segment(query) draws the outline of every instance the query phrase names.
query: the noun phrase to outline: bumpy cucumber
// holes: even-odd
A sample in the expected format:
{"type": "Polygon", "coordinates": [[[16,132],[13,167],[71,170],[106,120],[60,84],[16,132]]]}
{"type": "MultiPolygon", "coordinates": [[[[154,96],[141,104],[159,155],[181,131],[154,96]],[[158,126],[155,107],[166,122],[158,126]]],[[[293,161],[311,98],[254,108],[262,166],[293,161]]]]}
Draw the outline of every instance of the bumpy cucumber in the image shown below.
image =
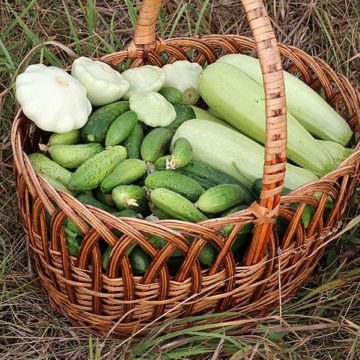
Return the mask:
{"type": "Polygon", "coordinates": [[[201,185],[191,178],[183,174],[168,170],[163,171],[158,171],[154,172],[147,177],[145,181],[145,185],[148,189],[153,190],[157,188],[164,188],[170,190],[179,194],[183,196],[192,202],[197,201],[201,195],[205,192],[201,185]]]}
{"type": "Polygon", "coordinates": [[[110,104],[106,105],[100,108],[91,114],[88,121],[81,131],[81,135],[84,141],[89,142],[104,143],[107,131],[112,123],[118,117],[123,113],[129,110],[129,103],[126,101],[120,101],[110,104]]]}
{"type": "MultiPolygon", "coordinates": [[[[224,211],[221,215],[221,217],[225,217],[232,214],[245,209],[248,207],[244,205],[239,205],[234,207],[233,207],[224,211]]],[[[227,225],[222,229],[223,233],[229,235],[234,227],[234,225],[230,225],[227,225]]],[[[245,226],[242,228],[245,228],[246,224],[245,226]]]]}
{"type": "Polygon", "coordinates": [[[70,256],[76,257],[78,255],[80,247],[81,239],[75,235],[69,234],[66,233],[65,235],[67,242],[68,251],[70,256]]]}
{"type": "Polygon", "coordinates": [[[172,157],[171,155],[166,155],[157,159],[154,164],[155,170],[174,170],[176,169],[172,167],[173,165],[172,161],[171,163],[172,157]]]}
{"type": "Polygon", "coordinates": [[[106,135],[105,142],[106,147],[111,146],[117,145],[124,141],[131,133],[135,126],[138,121],[138,118],[135,112],[129,111],[119,116],[110,126],[108,130],[106,135]]]}
{"type": "Polygon", "coordinates": [[[148,205],[147,207],[147,202],[145,189],[139,186],[133,185],[119,185],[112,190],[112,196],[118,208],[121,210],[129,209],[137,212],[143,214],[147,211],[148,205]]]}
{"type": "Polygon", "coordinates": [[[196,115],[194,111],[191,107],[191,106],[184,104],[173,104],[174,107],[176,112],[176,117],[174,121],[169,125],[166,127],[169,129],[173,132],[175,132],[180,125],[186,121],[192,119],[196,119],[196,115]]]}
{"type": "Polygon", "coordinates": [[[132,210],[129,209],[125,210],[119,211],[115,213],[113,213],[114,216],[119,217],[124,217],[139,218],[139,214],[132,210]]]}
{"type": "Polygon", "coordinates": [[[99,153],[94,156],[83,163],[75,172],[72,176],[69,185],[70,189],[82,191],[94,189],[100,184],[103,179],[109,175],[120,162],[126,159],[127,153],[125,148],[121,146],[114,146],[99,153]]]}
{"type": "Polygon", "coordinates": [[[149,267],[151,263],[151,258],[141,247],[137,246],[135,246],[133,250],[130,253],[129,258],[133,273],[136,275],[141,275],[145,273],[149,267]]]}
{"type": "Polygon", "coordinates": [[[81,138],[81,131],[78,129],[67,132],[59,134],[57,133],[53,133],[50,137],[48,141],[49,146],[58,145],[70,145],[77,144],[80,142],[81,138]]]}
{"type": "Polygon", "coordinates": [[[245,197],[243,189],[239,185],[231,184],[223,184],[211,188],[201,195],[197,203],[200,210],[206,213],[214,214],[219,213],[243,202],[245,197]]]}
{"type": "Polygon", "coordinates": [[[170,218],[192,222],[196,223],[207,219],[207,217],[200,211],[189,200],[182,196],[170,190],[162,188],[157,188],[151,192],[150,198],[154,206],[169,215],[170,218]]]}
{"type": "Polygon", "coordinates": [[[115,203],[112,198],[111,194],[104,194],[98,187],[96,190],[95,188],[94,194],[95,198],[99,201],[108,206],[112,207],[116,207],[115,203]]]}
{"type": "Polygon", "coordinates": [[[29,159],[35,171],[42,175],[47,176],[56,180],[63,183],[68,189],[70,180],[73,174],[68,170],[64,168],[55,162],[44,155],[40,153],[33,153],[29,155],[29,159]]]}
{"type": "Polygon", "coordinates": [[[140,159],[141,157],[140,149],[144,136],[144,132],[142,127],[140,123],[137,123],[130,134],[124,142],[123,145],[127,150],[129,160],[130,159],[140,159]]]}
{"type": "Polygon", "coordinates": [[[172,217],[165,212],[164,211],[157,208],[153,206],[151,208],[152,214],[161,220],[168,219],[172,217]]]}
{"type": "Polygon", "coordinates": [[[54,145],[49,147],[48,150],[53,160],[62,166],[66,168],[73,169],[77,168],[83,163],[87,160],[104,150],[102,145],[97,143],[93,143],[91,144],[63,145],[54,145]]]}
{"type": "Polygon", "coordinates": [[[183,97],[182,92],[175,88],[171,87],[164,87],[158,91],[160,92],[159,93],[166,98],[166,100],[173,104],[181,104],[183,101],[183,97]]]}
{"type": "Polygon", "coordinates": [[[109,175],[101,182],[100,187],[101,191],[105,193],[111,193],[112,189],[119,185],[126,185],[130,184],[134,182],[146,174],[147,168],[146,164],[144,161],[137,159],[127,159],[120,163],[113,171],[110,175],[109,175]]]}
{"type": "Polygon", "coordinates": [[[193,157],[192,147],[190,143],[187,139],[181,138],[180,138],[175,141],[172,156],[171,162],[173,163],[173,167],[176,168],[181,168],[189,164],[191,161],[193,157]]]}
{"type": "Polygon", "coordinates": [[[50,184],[51,186],[57,190],[67,193],[71,195],[73,195],[73,193],[61,182],[56,179],[51,177],[47,175],[42,175],[50,184]]]}
{"type": "MultiPolygon", "coordinates": [[[[149,241],[156,247],[160,249],[164,247],[167,245],[167,241],[164,239],[160,237],[150,234],[148,236],[149,241]]],[[[175,249],[171,256],[174,257],[178,256],[182,256],[182,254],[180,250],[179,249],[175,249]]]]}
{"type": "Polygon", "coordinates": [[[110,213],[114,213],[117,212],[117,209],[113,207],[107,205],[101,202],[96,199],[91,195],[84,193],[82,193],[75,197],[80,201],[80,202],[84,204],[93,206],[110,213]]]}
{"type": "Polygon", "coordinates": [[[141,155],[143,160],[149,162],[154,162],[160,157],[164,155],[168,152],[170,140],[171,140],[172,134],[171,130],[164,128],[156,128],[149,132],[145,137],[142,143],[141,148],[141,155]]]}

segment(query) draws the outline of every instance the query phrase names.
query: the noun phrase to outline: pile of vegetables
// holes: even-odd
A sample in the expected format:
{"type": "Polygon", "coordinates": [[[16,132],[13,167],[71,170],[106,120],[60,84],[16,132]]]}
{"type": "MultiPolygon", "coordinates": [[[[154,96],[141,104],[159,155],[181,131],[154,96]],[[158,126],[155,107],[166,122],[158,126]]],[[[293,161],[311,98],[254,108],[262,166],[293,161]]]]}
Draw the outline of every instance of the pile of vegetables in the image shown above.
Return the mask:
{"type": "MultiPolygon", "coordinates": [[[[40,128],[51,133],[46,144],[39,144],[39,152],[30,154],[29,158],[35,171],[43,176],[56,189],[73,195],[82,203],[101,209],[118,217],[134,217],[148,220],[173,219],[197,223],[213,217],[227,216],[244,209],[260,195],[265,136],[265,100],[259,61],[244,55],[227,55],[203,69],[200,65],[186,61],[178,61],[161,68],[149,65],[129,69],[121,73],[104,63],[81,57],[73,63],[71,75],[58,68],[41,64],[29,66],[24,73],[18,76],[16,83],[17,98],[26,116],[40,128]]],[[[321,96],[291,74],[285,72],[286,93],[288,101],[288,157],[291,162],[287,166],[284,194],[335,169],[352,151],[346,147],[352,136],[352,132],[345,120],[332,109],[321,96]]],[[[152,259],[140,246],[133,246],[128,252],[133,271],[137,276],[145,273],[152,259]]],[[[84,234],[70,219],[66,219],[64,226],[70,256],[77,256],[84,234]]],[[[237,235],[232,248],[235,258],[240,261],[251,238],[253,228],[252,224],[246,224],[237,235]]],[[[199,261],[205,267],[211,266],[216,257],[216,249],[208,243],[199,254],[199,261]]],[[[175,273],[184,256],[177,248],[169,261],[175,273]]],[[[103,267],[106,272],[112,249],[102,242],[103,267]]],[[[302,215],[303,226],[307,228],[315,210],[307,205],[302,215]]],[[[157,248],[163,248],[168,241],[148,233],[148,240],[157,248]]],[[[286,230],[287,220],[280,218],[276,225],[280,234],[286,230]]],[[[235,229],[232,224],[220,230],[225,237],[235,229]]],[[[121,240],[122,233],[114,230],[114,234],[121,240]]]]}

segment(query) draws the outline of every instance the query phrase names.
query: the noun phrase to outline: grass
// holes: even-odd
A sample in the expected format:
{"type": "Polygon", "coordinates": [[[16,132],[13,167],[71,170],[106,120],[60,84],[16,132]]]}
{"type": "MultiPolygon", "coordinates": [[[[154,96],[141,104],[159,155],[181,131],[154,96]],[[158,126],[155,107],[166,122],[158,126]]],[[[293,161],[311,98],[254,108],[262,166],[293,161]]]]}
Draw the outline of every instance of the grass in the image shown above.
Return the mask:
{"type": "MultiPolygon", "coordinates": [[[[130,39],[136,16],[138,4],[129,0],[50,1],[40,0],[2,0],[0,8],[1,29],[0,42],[0,92],[2,96],[0,116],[0,307],[0,359],[7,359],[260,359],[342,359],[355,360],[360,358],[360,231],[356,225],[339,240],[330,246],[309,283],[301,289],[296,297],[264,319],[247,319],[252,331],[242,332],[244,323],[234,323],[225,327],[213,315],[208,317],[210,325],[171,332],[172,323],[166,324],[140,341],[132,338],[121,341],[98,339],[73,326],[51,309],[44,292],[40,287],[26,244],[26,240],[16,210],[16,199],[11,164],[11,148],[9,136],[11,122],[16,110],[12,85],[18,68],[23,69],[26,64],[44,59],[55,65],[65,64],[67,59],[63,52],[53,52],[41,45],[45,41],[57,41],[65,44],[80,54],[95,56],[123,48],[130,39]],[[37,45],[37,49],[28,54],[37,45]],[[166,331],[159,335],[161,329],[166,331]]],[[[347,76],[357,87],[360,76],[360,11],[357,0],[286,0],[266,2],[280,41],[297,46],[314,55],[321,57],[347,76]]],[[[179,1],[166,1],[159,18],[159,36],[166,38],[170,36],[216,33],[249,34],[249,30],[238,0],[206,1],[179,1]]],[[[349,220],[357,215],[359,199],[356,195],[352,209],[347,216],[349,220]]]]}

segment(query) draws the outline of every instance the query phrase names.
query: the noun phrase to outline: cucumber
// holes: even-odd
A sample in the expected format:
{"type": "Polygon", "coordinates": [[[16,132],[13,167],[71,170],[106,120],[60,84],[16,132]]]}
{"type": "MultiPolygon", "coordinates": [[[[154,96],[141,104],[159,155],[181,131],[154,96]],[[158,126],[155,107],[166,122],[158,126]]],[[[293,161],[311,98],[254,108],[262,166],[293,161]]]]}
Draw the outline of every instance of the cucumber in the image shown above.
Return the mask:
{"type": "Polygon", "coordinates": [[[172,156],[170,155],[166,155],[157,159],[154,164],[155,170],[176,170],[173,168],[170,167],[174,164],[172,162],[171,164],[172,156]]]}
{"type": "Polygon", "coordinates": [[[131,133],[138,121],[138,118],[135,112],[129,111],[119,116],[110,126],[108,130],[106,135],[105,142],[106,147],[111,146],[117,145],[124,141],[131,133]]]}
{"type": "Polygon", "coordinates": [[[90,158],[94,156],[104,150],[102,145],[97,143],[92,143],[90,144],[64,145],[54,145],[49,147],[48,150],[53,160],[63,167],[71,169],[77,168],[83,163],[90,158]]]}
{"type": "Polygon", "coordinates": [[[94,189],[100,184],[102,180],[108,176],[120,162],[126,159],[127,153],[125,148],[121,146],[114,146],[99,153],[94,156],[83,163],[75,172],[72,176],[70,181],[69,186],[71,190],[77,190],[82,191],[94,189]]]}
{"type": "Polygon", "coordinates": [[[144,132],[142,127],[140,123],[137,123],[130,134],[124,142],[123,145],[127,150],[129,160],[130,159],[140,159],[141,157],[140,149],[144,136],[144,132]]]}
{"type": "Polygon", "coordinates": [[[191,106],[184,104],[173,104],[173,106],[176,112],[176,117],[174,121],[169,125],[168,124],[167,129],[171,130],[171,132],[175,132],[180,125],[186,121],[192,119],[196,119],[196,115],[194,111],[191,107],[191,106]]]}
{"type": "Polygon", "coordinates": [[[225,184],[221,185],[218,185],[212,188],[211,188],[201,195],[197,203],[198,208],[202,211],[206,213],[214,214],[219,213],[243,202],[245,197],[244,190],[239,185],[233,184],[225,184]]]}
{"type": "Polygon", "coordinates": [[[146,164],[144,161],[137,159],[127,159],[122,162],[113,170],[111,174],[106,177],[100,184],[100,188],[102,192],[107,193],[111,193],[112,189],[119,185],[126,185],[130,184],[134,182],[146,174],[147,168],[146,164]]]}
{"type": "Polygon", "coordinates": [[[162,188],[157,188],[151,192],[150,198],[154,206],[169,215],[170,218],[196,223],[207,219],[207,217],[194,206],[194,204],[184,197],[170,190],[162,188]]]}
{"type": "MultiPolygon", "coordinates": [[[[108,246],[102,256],[102,266],[105,271],[108,269],[108,266],[112,249],[112,247],[108,246]]],[[[134,245],[133,245],[126,251],[129,256],[136,246],[134,245]]],[[[116,235],[119,239],[122,235],[122,234],[118,232],[118,234],[116,235]]],[[[135,265],[135,266],[138,264],[135,264],[130,260],[132,266],[135,265]]],[[[141,261],[141,265],[143,262],[144,261],[141,261]]]]}
{"type": "Polygon", "coordinates": [[[56,179],[51,177],[47,175],[42,175],[49,183],[51,186],[57,190],[67,193],[71,195],[73,195],[73,193],[61,182],[56,179]]]}
{"type": "Polygon", "coordinates": [[[131,252],[129,256],[130,263],[133,271],[134,275],[141,275],[145,273],[149,267],[151,263],[152,259],[140,246],[135,246],[133,250],[131,252]]]}
{"type": "Polygon", "coordinates": [[[193,157],[192,147],[190,143],[187,139],[181,138],[180,138],[175,141],[172,156],[171,162],[173,163],[173,167],[176,168],[180,168],[185,166],[189,164],[191,161],[193,157]]]}
{"type": "Polygon", "coordinates": [[[81,131],[81,135],[84,141],[87,142],[104,143],[107,131],[112,123],[118,117],[125,112],[129,110],[129,103],[126,101],[118,101],[101,107],[97,110],[91,114],[88,121],[81,131]]]}
{"type": "Polygon", "coordinates": [[[141,155],[143,160],[147,162],[154,162],[160,157],[164,155],[168,152],[170,140],[171,140],[172,134],[171,130],[164,128],[155,128],[146,135],[141,145],[141,155]]]}
{"type": "Polygon", "coordinates": [[[80,229],[77,226],[71,219],[67,218],[64,223],[64,228],[65,232],[70,232],[76,235],[81,237],[84,235],[80,229]]]}
{"type": "Polygon", "coordinates": [[[80,142],[81,138],[81,131],[78,129],[74,130],[72,130],[68,132],[64,133],[53,133],[50,137],[48,141],[48,145],[50,146],[57,145],[70,145],[77,144],[80,142]]]}
{"type": "Polygon", "coordinates": [[[68,235],[70,234],[65,234],[66,240],[67,240],[67,244],[69,255],[75,257],[78,255],[80,247],[81,239],[80,239],[76,236],[68,235]]]}
{"type": "MultiPolygon", "coordinates": [[[[233,207],[224,211],[221,215],[221,217],[225,217],[232,214],[245,209],[248,207],[244,205],[239,205],[234,207],[233,207]]],[[[228,224],[230,225],[226,225],[222,230],[224,234],[229,235],[234,227],[234,225],[228,224]]],[[[242,227],[245,228],[247,224],[242,227]]]]}
{"type": "Polygon", "coordinates": [[[171,87],[164,87],[159,90],[159,92],[160,94],[165,97],[166,100],[173,104],[181,104],[183,101],[183,97],[182,92],[175,88],[171,87]]]}
{"type": "Polygon", "coordinates": [[[117,211],[119,212],[113,213],[114,216],[119,217],[124,217],[139,218],[139,214],[136,212],[132,210],[126,209],[128,210],[117,211]]]}
{"type": "Polygon", "coordinates": [[[196,181],[189,177],[183,174],[172,171],[166,170],[164,171],[158,171],[154,172],[147,177],[145,181],[145,185],[148,189],[153,190],[159,188],[164,188],[170,190],[183,196],[192,202],[198,201],[199,197],[206,191],[196,181]]]}
{"type": "Polygon", "coordinates": [[[146,213],[148,207],[147,204],[146,193],[144,188],[134,185],[119,185],[112,190],[112,196],[117,206],[121,210],[130,209],[142,214],[146,213]]]}
{"type": "Polygon", "coordinates": [[[209,244],[205,244],[201,251],[200,250],[199,259],[200,263],[209,267],[210,266],[212,265],[216,257],[216,252],[214,248],[209,244]]]}
{"type": "Polygon", "coordinates": [[[64,168],[55,162],[44,155],[40,153],[31,153],[28,157],[35,171],[42,175],[47,176],[56,180],[62,183],[65,187],[69,188],[69,183],[71,178],[73,174],[68,170],[64,168]]]}
{"type": "Polygon", "coordinates": [[[168,219],[172,217],[163,211],[153,206],[151,207],[152,213],[152,214],[161,220],[168,219]]]}
{"type": "Polygon", "coordinates": [[[94,195],[97,200],[108,206],[112,207],[116,207],[115,203],[112,198],[111,194],[105,194],[98,188],[94,191],[94,195]]]}
{"type": "MultiPolygon", "coordinates": [[[[164,247],[167,245],[167,241],[164,239],[160,237],[150,234],[148,236],[149,241],[156,247],[160,249],[164,247]]],[[[182,254],[180,250],[179,249],[175,249],[171,256],[174,257],[178,256],[182,256],[182,254]]]]}
{"type": "Polygon", "coordinates": [[[113,207],[107,205],[101,202],[96,199],[91,195],[83,193],[82,193],[77,196],[76,197],[77,200],[86,205],[90,205],[110,213],[114,213],[117,212],[117,209],[113,207]]]}

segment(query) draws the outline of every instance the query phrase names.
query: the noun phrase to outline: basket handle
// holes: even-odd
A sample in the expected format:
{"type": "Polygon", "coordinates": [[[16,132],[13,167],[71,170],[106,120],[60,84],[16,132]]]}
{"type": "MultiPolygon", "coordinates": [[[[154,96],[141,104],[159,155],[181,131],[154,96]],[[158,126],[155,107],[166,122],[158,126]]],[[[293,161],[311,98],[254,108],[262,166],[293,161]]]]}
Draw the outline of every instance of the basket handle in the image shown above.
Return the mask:
{"type": "MultiPolygon", "coordinates": [[[[280,53],[272,26],[262,0],[241,0],[256,43],[264,82],[266,109],[266,127],[265,152],[261,194],[259,203],[253,203],[250,207],[257,219],[252,242],[245,259],[245,265],[255,264],[263,258],[267,244],[271,236],[273,224],[277,218],[281,192],[283,188],[286,168],[287,124],[287,119],[284,81],[280,53]]],[[[134,44],[139,45],[148,45],[154,42],[157,17],[160,11],[162,0],[143,0],[134,35],[134,44]]]]}

